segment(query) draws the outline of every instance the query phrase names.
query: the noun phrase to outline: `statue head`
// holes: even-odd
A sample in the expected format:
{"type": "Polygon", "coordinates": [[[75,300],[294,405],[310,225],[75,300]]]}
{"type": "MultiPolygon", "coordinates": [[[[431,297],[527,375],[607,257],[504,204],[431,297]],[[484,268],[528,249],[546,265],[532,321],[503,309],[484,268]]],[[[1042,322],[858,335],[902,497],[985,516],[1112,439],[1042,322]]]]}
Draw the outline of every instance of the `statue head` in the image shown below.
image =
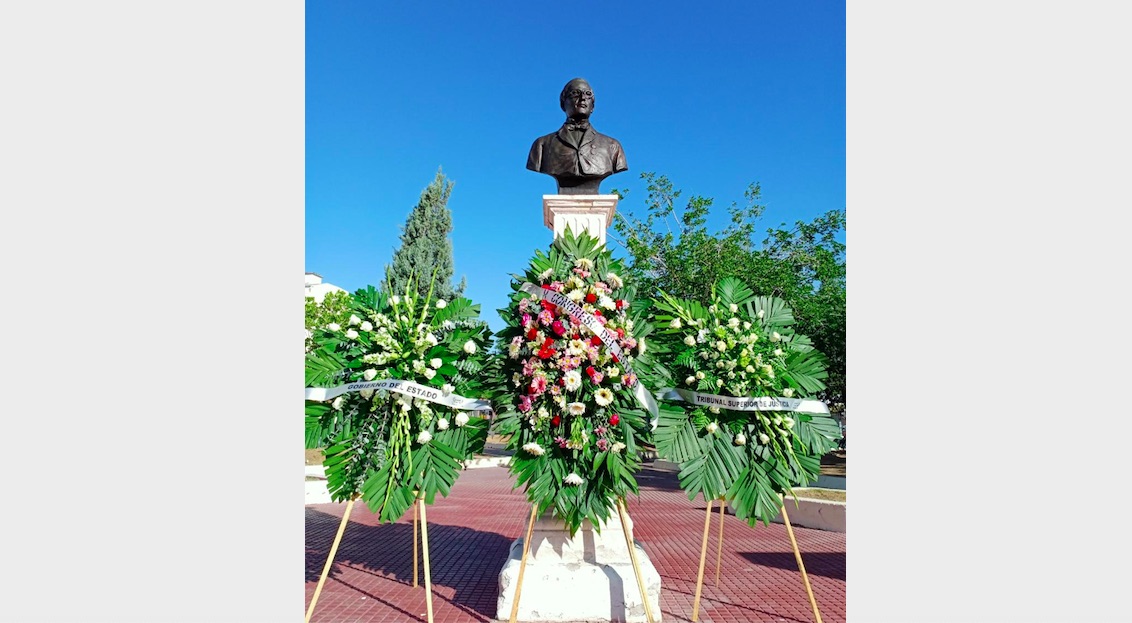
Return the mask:
{"type": "Polygon", "coordinates": [[[576,78],[569,81],[563,88],[560,95],[560,106],[569,119],[586,119],[592,114],[594,107],[594,94],[588,82],[582,78],[576,78]]]}

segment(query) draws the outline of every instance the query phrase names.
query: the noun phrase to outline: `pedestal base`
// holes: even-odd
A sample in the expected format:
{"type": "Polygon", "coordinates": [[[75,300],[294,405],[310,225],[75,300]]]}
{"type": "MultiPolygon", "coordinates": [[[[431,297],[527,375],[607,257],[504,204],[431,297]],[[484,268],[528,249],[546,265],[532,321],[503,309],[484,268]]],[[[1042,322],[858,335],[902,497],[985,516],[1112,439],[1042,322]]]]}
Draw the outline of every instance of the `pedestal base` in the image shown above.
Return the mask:
{"type": "Polygon", "coordinates": [[[561,236],[568,227],[576,234],[586,231],[604,245],[606,238],[606,231],[613,218],[619,198],[615,193],[610,195],[543,195],[543,213],[545,226],[553,230],[555,238],[561,236]]]}
{"type": "MultiPolygon", "coordinates": [[[[598,534],[587,521],[571,539],[560,522],[545,515],[536,522],[532,537],[532,545],[524,574],[517,620],[557,622],[602,621],[629,623],[643,623],[647,621],[636,577],[619,520],[615,514],[598,534]]],[[[496,619],[509,621],[525,541],[521,537],[512,543],[509,557],[499,575],[499,594],[496,619]]],[[[635,542],[635,550],[654,620],[660,623],[660,576],[640,544],[635,542]]]]}

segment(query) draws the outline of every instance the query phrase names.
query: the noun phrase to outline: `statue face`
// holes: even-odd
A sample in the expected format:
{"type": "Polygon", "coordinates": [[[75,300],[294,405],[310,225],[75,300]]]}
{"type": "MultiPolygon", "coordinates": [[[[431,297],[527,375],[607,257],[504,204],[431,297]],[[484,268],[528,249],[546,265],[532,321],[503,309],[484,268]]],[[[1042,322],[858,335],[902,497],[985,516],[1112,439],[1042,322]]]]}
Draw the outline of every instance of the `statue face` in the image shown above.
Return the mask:
{"type": "Polygon", "coordinates": [[[573,118],[585,118],[589,117],[593,110],[594,102],[594,96],[591,88],[589,84],[584,82],[577,82],[570,85],[564,103],[564,109],[568,117],[573,118]]]}

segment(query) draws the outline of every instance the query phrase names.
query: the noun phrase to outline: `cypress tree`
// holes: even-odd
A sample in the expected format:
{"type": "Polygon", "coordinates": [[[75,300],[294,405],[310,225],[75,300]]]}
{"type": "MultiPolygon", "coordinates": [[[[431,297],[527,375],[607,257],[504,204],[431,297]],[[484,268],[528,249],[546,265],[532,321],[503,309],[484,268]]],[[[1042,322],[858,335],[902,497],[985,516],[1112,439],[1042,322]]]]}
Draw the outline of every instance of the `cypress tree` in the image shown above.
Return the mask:
{"type": "Polygon", "coordinates": [[[451,283],[454,272],[451,241],[447,238],[452,229],[451,213],[447,205],[454,183],[446,178],[439,168],[435,178],[423,191],[417,204],[411,211],[401,231],[401,246],[394,253],[391,265],[386,265],[385,276],[381,285],[382,290],[393,293],[403,293],[410,276],[416,276],[416,289],[422,297],[427,293],[434,280],[433,296],[449,300],[464,293],[465,280],[461,279],[459,286],[454,289],[451,283]]]}

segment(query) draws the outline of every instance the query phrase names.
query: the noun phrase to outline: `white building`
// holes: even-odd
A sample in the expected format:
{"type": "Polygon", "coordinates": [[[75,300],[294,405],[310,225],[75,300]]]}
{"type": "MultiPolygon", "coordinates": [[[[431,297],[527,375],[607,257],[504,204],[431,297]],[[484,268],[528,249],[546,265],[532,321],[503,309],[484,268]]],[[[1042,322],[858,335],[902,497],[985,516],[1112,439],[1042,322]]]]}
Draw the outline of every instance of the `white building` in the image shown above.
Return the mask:
{"type": "Polygon", "coordinates": [[[311,272],[305,272],[305,297],[313,297],[317,303],[321,303],[326,294],[337,291],[345,293],[344,289],[329,283],[323,283],[321,275],[311,272]]]}

